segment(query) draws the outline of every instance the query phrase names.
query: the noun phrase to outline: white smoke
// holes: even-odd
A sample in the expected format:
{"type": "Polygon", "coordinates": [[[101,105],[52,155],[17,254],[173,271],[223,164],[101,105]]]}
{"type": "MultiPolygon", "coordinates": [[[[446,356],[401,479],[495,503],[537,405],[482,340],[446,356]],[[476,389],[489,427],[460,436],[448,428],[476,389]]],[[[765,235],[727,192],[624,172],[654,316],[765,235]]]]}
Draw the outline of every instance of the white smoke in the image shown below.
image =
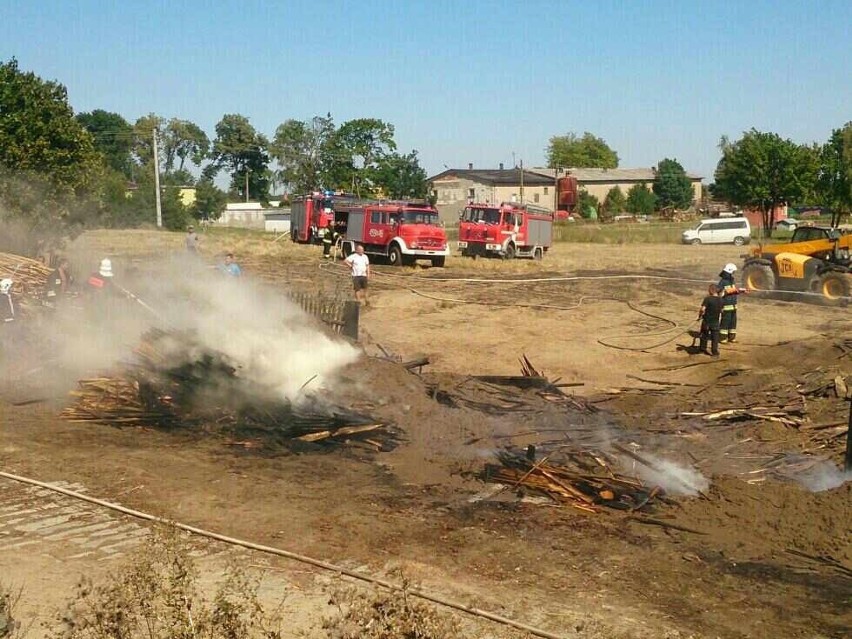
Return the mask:
{"type": "Polygon", "coordinates": [[[811,492],[820,492],[833,489],[839,487],[847,481],[852,481],[852,471],[843,471],[827,460],[823,460],[804,471],[793,476],[796,481],[811,492]]]}
{"type": "Polygon", "coordinates": [[[630,459],[625,459],[626,463],[631,465],[631,470],[644,481],[648,484],[661,487],[668,493],[674,495],[687,495],[692,496],[709,489],[710,481],[699,472],[693,468],[681,465],[673,461],[642,452],[642,458],[653,464],[653,468],[630,459]]]}
{"type": "MultiPolygon", "coordinates": [[[[334,339],[320,329],[315,319],[307,315],[281,291],[256,284],[250,277],[233,278],[196,260],[180,257],[134,270],[120,260],[113,260],[114,286],[134,295],[130,297],[120,295],[107,312],[95,308],[84,294],[58,312],[46,337],[56,343],[52,357],[56,369],[65,371],[65,378],[90,376],[107,371],[119,362],[129,360],[142,335],[152,328],[187,332],[201,348],[224,354],[238,369],[238,375],[271,389],[283,398],[295,400],[308,381],[310,391],[332,384],[335,373],[358,358],[360,351],[344,341],[334,339]]],[[[77,269],[84,291],[88,269],[77,269]]]]}

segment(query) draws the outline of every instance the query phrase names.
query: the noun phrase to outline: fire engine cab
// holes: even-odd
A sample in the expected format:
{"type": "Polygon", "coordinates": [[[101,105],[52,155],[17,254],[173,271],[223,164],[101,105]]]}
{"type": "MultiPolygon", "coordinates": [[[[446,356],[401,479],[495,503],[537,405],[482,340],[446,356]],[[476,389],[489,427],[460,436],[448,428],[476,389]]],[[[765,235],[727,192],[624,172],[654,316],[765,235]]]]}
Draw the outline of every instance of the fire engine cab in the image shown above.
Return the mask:
{"type": "Polygon", "coordinates": [[[539,261],[552,244],[553,228],[553,215],[550,210],[528,204],[503,203],[498,206],[493,204],[470,204],[465,208],[460,217],[458,247],[464,256],[489,256],[510,259],[517,257],[529,257],[539,261]]]}
{"type": "Polygon", "coordinates": [[[339,192],[325,191],[316,191],[308,195],[298,196],[291,199],[291,218],[290,237],[293,242],[304,243],[320,243],[323,235],[319,232],[327,227],[334,224],[334,212],[337,207],[356,204],[363,201],[352,195],[339,192]]]}
{"type": "Polygon", "coordinates": [[[429,260],[434,267],[443,267],[449,251],[445,230],[440,223],[437,210],[427,203],[413,202],[379,202],[336,207],[335,212],[335,225],[341,233],[343,254],[348,255],[354,252],[356,244],[362,244],[366,253],[387,258],[391,265],[411,265],[417,260],[429,260]]]}

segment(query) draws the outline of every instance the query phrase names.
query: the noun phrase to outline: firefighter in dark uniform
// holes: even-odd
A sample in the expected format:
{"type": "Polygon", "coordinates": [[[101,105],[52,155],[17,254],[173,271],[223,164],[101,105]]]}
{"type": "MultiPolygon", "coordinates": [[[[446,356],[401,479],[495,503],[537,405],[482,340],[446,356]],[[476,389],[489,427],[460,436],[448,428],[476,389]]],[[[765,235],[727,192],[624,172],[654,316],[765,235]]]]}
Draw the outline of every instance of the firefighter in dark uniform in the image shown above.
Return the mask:
{"type": "Polygon", "coordinates": [[[727,263],[719,274],[720,280],[717,286],[722,296],[722,309],[720,325],[720,340],[731,343],[736,341],[737,325],[737,299],[739,294],[748,292],[747,289],[738,288],[734,279],[734,274],[737,270],[736,264],[731,263],[727,263]]]}
{"type": "Polygon", "coordinates": [[[331,250],[333,242],[333,236],[332,225],[330,224],[322,230],[323,257],[328,260],[331,256],[331,250]]]}
{"type": "Polygon", "coordinates": [[[45,287],[45,295],[44,302],[46,306],[53,308],[60,299],[68,293],[73,280],[70,271],[70,265],[68,260],[64,258],[59,261],[58,267],[49,274],[45,287]]]}

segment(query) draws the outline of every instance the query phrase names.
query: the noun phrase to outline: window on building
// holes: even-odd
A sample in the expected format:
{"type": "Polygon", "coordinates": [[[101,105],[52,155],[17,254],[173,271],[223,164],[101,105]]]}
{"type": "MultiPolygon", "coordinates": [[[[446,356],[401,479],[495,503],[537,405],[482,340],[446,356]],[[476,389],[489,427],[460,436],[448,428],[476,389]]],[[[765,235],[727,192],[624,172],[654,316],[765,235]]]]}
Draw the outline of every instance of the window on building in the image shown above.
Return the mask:
{"type": "Polygon", "coordinates": [[[539,203],[540,201],[540,197],[539,193],[535,193],[534,196],[534,201],[535,203],[539,203]]]}
{"type": "Polygon", "coordinates": [[[543,189],[544,196],[549,194],[549,187],[545,186],[543,189]]]}

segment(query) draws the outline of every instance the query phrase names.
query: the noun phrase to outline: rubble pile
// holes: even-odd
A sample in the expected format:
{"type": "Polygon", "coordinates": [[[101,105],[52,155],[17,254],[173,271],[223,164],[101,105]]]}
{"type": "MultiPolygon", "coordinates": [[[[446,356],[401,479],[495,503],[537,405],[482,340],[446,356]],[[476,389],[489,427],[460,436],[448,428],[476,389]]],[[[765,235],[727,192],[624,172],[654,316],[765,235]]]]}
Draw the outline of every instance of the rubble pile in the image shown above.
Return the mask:
{"type": "Polygon", "coordinates": [[[240,375],[240,366],[223,355],[197,343],[189,333],[166,332],[157,330],[146,334],[128,362],[115,375],[79,380],[77,389],[70,394],[76,400],[62,411],[61,417],[69,421],[97,423],[118,426],[144,426],[164,429],[193,428],[207,432],[218,431],[230,435],[232,443],[248,448],[267,448],[279,445],[291,448],[309,444],[357,443],[375,450],[388,450],[397,443],[397,433],[391,425],[377,422],[371,416],[336,406],[311,393],[305,393],[295,402],[284,398],[278,393],[240,375]]]}

